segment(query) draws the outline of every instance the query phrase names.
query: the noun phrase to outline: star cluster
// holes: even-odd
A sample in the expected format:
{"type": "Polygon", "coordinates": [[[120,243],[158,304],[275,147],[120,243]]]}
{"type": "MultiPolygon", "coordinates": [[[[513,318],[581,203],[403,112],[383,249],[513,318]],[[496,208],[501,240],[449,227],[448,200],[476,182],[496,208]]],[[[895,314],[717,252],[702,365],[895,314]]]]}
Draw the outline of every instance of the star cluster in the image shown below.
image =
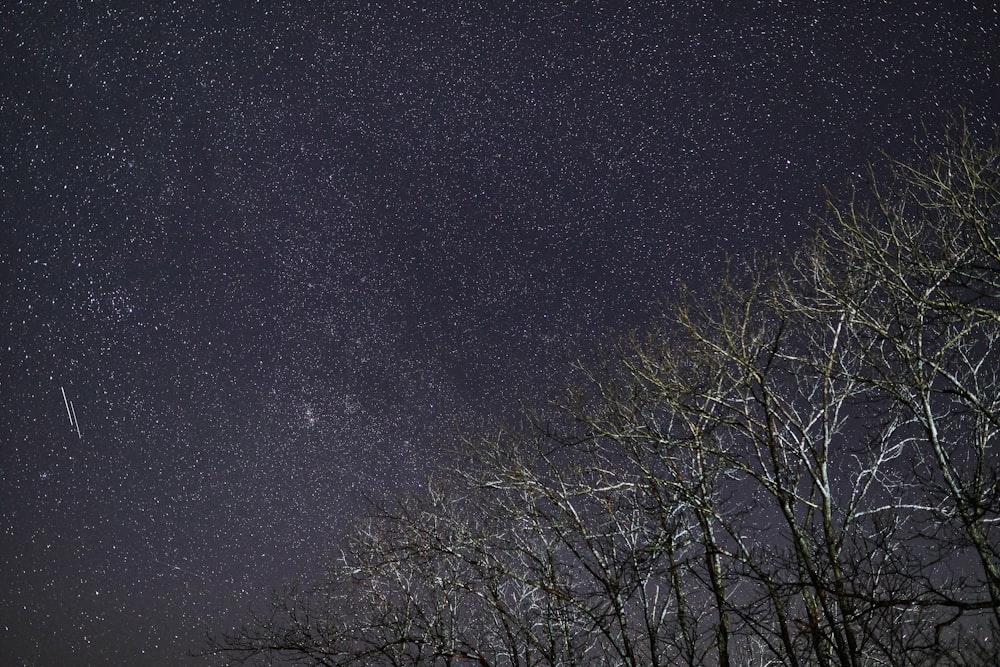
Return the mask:
{"type": "Polygon", "coordinates": [[[747,3],[400,3],[52,3],[14,5],[2,17],[0,286],[0,660],[5,664],[182,664],[207,629],[230,622],[271,589],[334,552],[353,515],[417,489],[458,428],[491,420],[549,396],[572,358],[585,357],[630,327],[641,326],[679,282],[698,284],[722,270],[726,256],[783,252],[799,243],[823,201],[823,185],[839,188],[882,149],[906,158],[910,140],[963,106],[981,118],[996,118],[1000,80],[997,11],[970,3],[747,3]]]}

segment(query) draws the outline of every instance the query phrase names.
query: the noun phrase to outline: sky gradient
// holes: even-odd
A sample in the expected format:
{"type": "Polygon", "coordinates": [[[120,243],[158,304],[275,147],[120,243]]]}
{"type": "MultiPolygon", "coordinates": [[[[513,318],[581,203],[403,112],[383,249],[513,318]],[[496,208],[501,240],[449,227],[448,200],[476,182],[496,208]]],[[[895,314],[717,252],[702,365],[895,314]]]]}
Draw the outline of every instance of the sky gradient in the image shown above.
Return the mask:
{"type": "Polygon", "coordinates": [[[1000,109],[1000,17],[987,3],[631,3],[350,3],[36,3],[12,4],[0,13],[0,214],[0,661],[5,665],[200,665],[186,656],[209,629],[224,628],[297,572],[310,576],[368,500],[383,503],[416,490],[460,427],[516,413],[519,400],[537,406],[558,387],[570,359],[586,357],[631,327],[641,327],[681,281],[700,286],[724,269],[725,258],[793,251],[822,212],[825,185],[839,192],[884,150],[905,159],[925,126],[937,135],[955,110],[995,123],[1000,109]]]}

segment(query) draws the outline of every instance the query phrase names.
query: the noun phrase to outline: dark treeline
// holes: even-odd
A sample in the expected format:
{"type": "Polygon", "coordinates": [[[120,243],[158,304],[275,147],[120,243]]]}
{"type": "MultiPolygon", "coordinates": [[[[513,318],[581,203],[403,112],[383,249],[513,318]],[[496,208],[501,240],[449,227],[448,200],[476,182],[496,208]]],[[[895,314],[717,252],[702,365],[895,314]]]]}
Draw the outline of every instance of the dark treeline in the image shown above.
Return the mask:
{"type": "Polygon", "coordinates": [[[817,235],[790,262],[733,270],[709,291],[684,293],[650,331],[626,338],[600,362],[580,368],[578,388],[528,418],[529,426],[483,432],[461,443],[461,462],[434,476],[425,495],[364,519],[323,585],[285,590],[243,627],[212,639],[206,652],[234,664],[396,665],[585,666],[737,665],[743,666],[1000,665],[1000,318],[1000,147],[993,136],[980,137],[963,119],[940,141],[925,141],[920,164],[893,162],[839,201],[830,201],[817,235]]]}

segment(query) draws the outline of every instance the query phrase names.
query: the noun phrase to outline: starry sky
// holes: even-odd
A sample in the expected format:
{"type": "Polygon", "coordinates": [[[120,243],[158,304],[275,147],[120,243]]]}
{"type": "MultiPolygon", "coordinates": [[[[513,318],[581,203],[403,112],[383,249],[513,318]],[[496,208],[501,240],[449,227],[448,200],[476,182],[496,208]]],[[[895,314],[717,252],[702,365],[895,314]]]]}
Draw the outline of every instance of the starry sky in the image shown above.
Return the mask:
{"type": "Polygon", "coordinates": [[[4,665],[190,665],[206,630],[225,628],[291,576],[313,573],[367,502],[387,502],[417,490],[460,429],[516,413],[521,402],[537,406],[561,384],[569,360],[586,357],[631,327],[641,327],[681,282],[705,285],[730,257],[794,250],[824,205],[823,185],[839,190],[883,149],[907,158],[923,124],[936,133],[958,108],[992,122],[1000,108],[1000,18],[988,2],[662,2],[93,3],[81,1],[8,3],[0,15],[0,659],[4,665]]]}

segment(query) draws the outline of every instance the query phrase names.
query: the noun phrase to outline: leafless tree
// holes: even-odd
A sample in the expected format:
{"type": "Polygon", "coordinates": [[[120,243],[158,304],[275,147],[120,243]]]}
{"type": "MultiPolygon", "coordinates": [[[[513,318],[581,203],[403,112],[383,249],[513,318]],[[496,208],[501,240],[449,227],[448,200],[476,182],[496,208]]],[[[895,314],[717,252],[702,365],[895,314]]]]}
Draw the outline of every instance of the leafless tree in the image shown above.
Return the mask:
{"type": "Polygon", "coordinates": [[[887,180],[871,171],[868,186],[833,204],[816,237],[788,263],[731,270],[711,291],[685,292],[650,331],[625,338],[601,363],[581,365],[579,385],[553,406],[529,417],[527,427],[501,429],[464,440],[461,462],[435,476],[427,494],[367,518],[322,586],[278,595],[270,612],[212,643],[207,651],[234,663],[274,659],[311,664],[550,666],[589,665],[770,665],[841,667],[996,664],[1000,658],[1000,413],[1000,145],[979,141],[963,119],[920,167],[891,161],[887,180]]]}

